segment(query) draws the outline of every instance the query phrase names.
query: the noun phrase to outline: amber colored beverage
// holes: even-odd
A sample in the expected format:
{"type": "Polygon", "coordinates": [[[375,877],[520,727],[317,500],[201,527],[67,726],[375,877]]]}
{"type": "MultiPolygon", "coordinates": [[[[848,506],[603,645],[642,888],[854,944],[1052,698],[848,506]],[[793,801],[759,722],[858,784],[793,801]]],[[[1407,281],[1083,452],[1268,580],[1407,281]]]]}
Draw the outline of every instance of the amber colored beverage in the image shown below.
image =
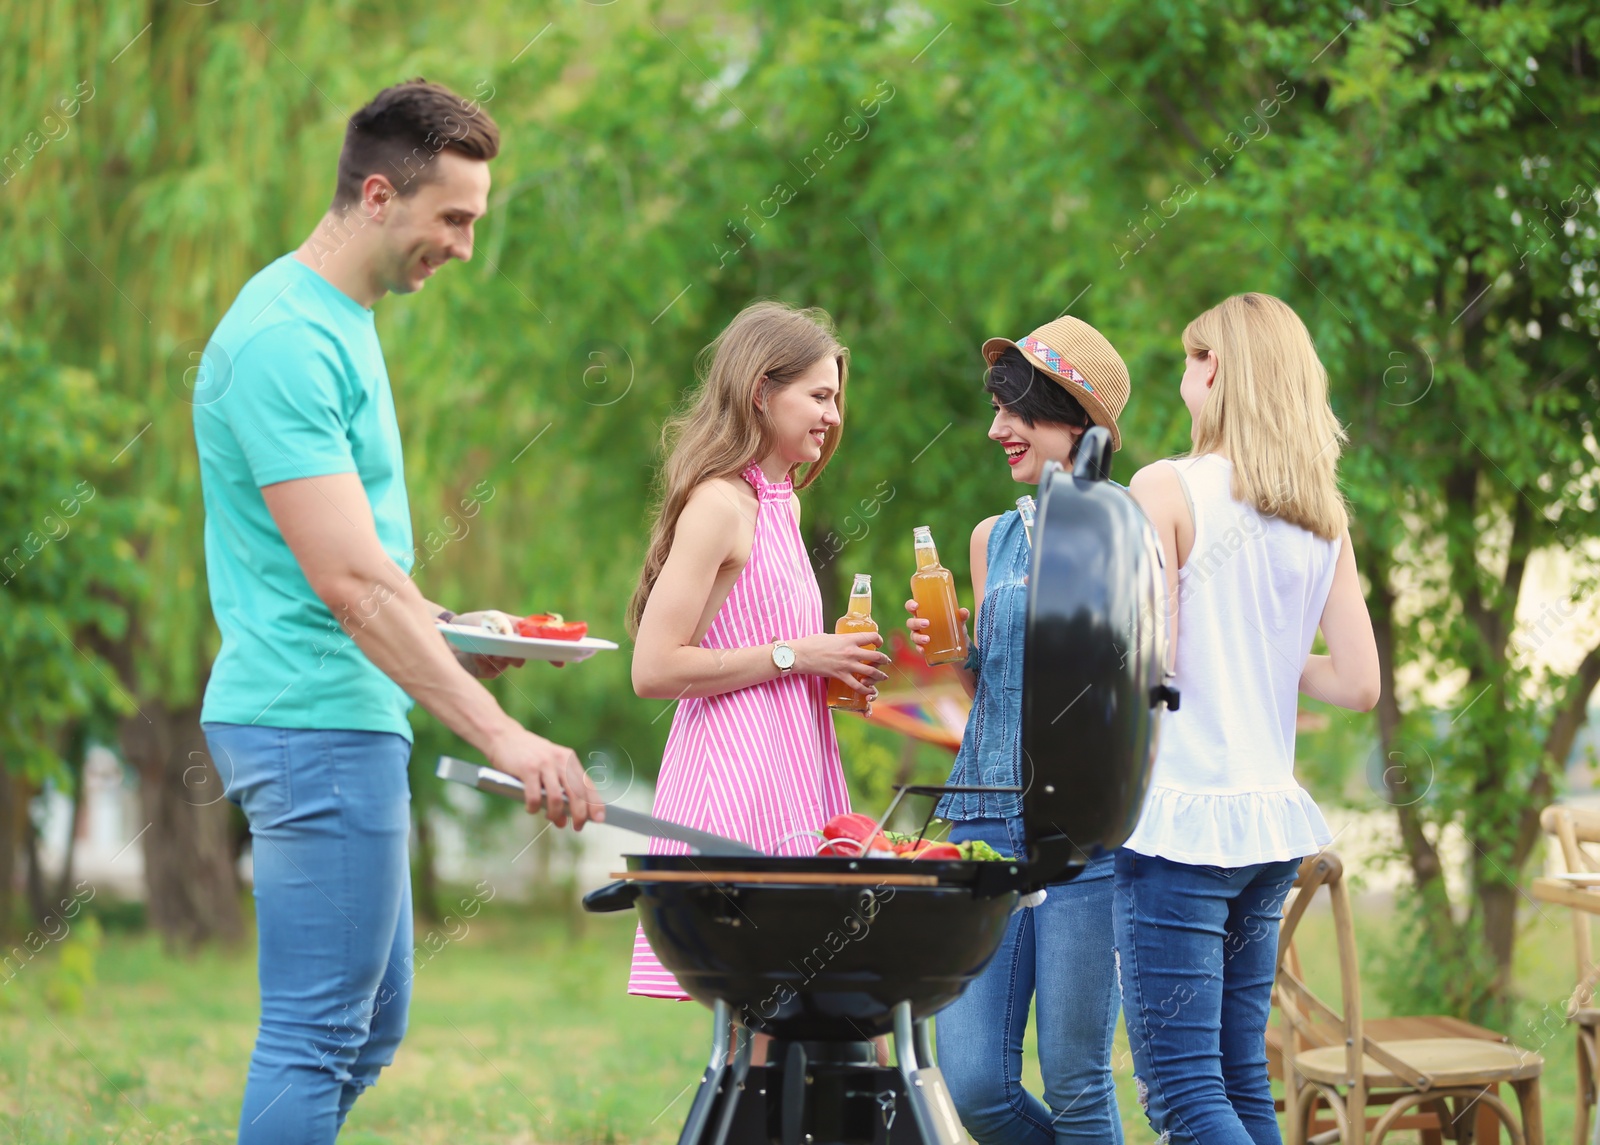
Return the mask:
{"type": "Polygon", "coordinates": [[[964,661],[968,654],[967,635],[958,613],[958,604],[953,574],[939,564],[937,553],[929,527],[921,526],[914,530],[915,553],[918,567],[910,582],[912,595],[917,604],[917,616],[930,622],[925,632],[931,639],[922,649],[926,661],[930,666],[964,661]]]}
{"type": "MultiPolygon", "coordinates": [[[[867,632],[878,633],[878,627],[871,616],[871,579],[868,574],[855,574],[847,612],[836,622],[835,633],[846,634],[867,632]]],[[[865,694],[856,692],[840,680],[829,678],[827,695],[828,706],[838,710],[865,713],[869,705],[865,694]]],[[[881,646],[881,640],[869,646],[875,649],[881,646]]]]}

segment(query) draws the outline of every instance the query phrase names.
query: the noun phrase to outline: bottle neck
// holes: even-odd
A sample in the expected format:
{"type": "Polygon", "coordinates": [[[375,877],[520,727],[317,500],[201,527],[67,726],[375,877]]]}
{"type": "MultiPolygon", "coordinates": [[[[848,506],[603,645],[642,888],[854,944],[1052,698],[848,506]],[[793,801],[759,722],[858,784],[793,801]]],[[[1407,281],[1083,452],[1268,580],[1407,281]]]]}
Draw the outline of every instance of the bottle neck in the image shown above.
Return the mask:
{"type": "Polygon", "coordinates": [[[936,548],[932,543],[924,545],[916,545],[915,554],[918,570],[929,568],[938,567],[939,563],[936,548]]]}
{"type": "Polygon", "coordinates": [[[871,616],[871,593],[853,594],[849,599],[848,614],[859,616],[871,616]]]}

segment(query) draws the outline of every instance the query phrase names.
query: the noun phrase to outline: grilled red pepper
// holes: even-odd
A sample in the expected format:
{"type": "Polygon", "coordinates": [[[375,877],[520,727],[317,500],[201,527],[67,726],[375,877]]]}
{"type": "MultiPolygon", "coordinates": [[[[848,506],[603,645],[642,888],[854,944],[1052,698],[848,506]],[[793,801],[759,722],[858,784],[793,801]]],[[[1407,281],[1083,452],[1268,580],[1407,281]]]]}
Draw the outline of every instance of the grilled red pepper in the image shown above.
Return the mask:
{"type": "Polygon", "coordinates": [[[960,860],[961,852],[957,846],[947,843],[930,843],[906,855],[900,856],[918,860],[960,860]]]}
{"type": "Polygon", "coordinates": [[[587,631],[587,622],[567,621],[558,613],[531,614],[519,620],[516,625],[518,635],[530,638],[576,641],[583,638],[587,631]]]}
{"type": "Polygon", "coordinates": [[[863,843],[872,837],[878,830],[876,821],[866,815],[858,813],[842,813],[831,818],[824,826],[822,832],[825,839],[849,838],[863,843]]]}
{"type": "Polygon", "coordinates": [[[822,833],[826,841],[818,851],[819,856],[859,856],[871,851],[892,852],[892,843],[877,828],[876,821],[869,816],[857,813],[842,813],[833,817],[824,825],[822,833]]]}

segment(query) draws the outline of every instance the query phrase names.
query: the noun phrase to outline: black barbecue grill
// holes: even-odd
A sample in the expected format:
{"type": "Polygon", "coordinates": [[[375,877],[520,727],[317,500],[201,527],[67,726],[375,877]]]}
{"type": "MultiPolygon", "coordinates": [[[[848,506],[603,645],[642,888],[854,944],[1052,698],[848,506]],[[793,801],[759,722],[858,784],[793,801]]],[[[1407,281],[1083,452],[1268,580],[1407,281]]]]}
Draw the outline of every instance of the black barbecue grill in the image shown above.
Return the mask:
{"type": "MultiPolygon", "coordinates": [[[[1037,495],[1024,664],[1021,807],[1028,849],[1013,861],[936,861],[759,855],[743,844],[698,833],[687,855],[629,854],[623,878],[586,896],[585,909],[597,912],[634,909],[656,955],[689,995],[715,1010],[711,1057],[679,1140],[681,1145],[868,1143],[954,1145],[964,1139],[951,1099],[933,1060],[927,1019],[960,995],[994,954],[1021,896],[1075,877],[1094,854],[1120,845],[1137,823],[1155,750],[1158,708],[1178,701],[1164,674],[1166,590],[1157,538],[1131,496],[1108,481],[1109,435],[1097,427],[1086,434],[1073,473],[1048,465],[1037,495]],[[872,1037],[893,1034],[897,1066],[879,1067],[872,1037]],[[753,1031],[774,1037],[764,1067],[750,1066],[753,1031]]],[[[517,791],[498,773],[442,760],[440,772],[490,790],[517,791]]],[[[608,823],[679,838],[681,828],[608,806],[608,823]]]]}

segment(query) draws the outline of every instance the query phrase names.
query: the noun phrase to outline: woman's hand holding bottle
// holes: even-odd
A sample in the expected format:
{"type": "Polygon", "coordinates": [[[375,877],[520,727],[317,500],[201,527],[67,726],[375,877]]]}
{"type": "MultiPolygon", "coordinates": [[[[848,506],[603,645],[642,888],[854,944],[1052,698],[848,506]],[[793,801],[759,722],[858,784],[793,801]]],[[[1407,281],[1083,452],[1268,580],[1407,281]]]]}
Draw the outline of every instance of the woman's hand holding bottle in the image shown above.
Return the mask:
{"type": "MultiPolygon", "coordinates": [[[[912,641],[920,651],[925,649],[930,640],[927,631],[931,624],[929,620],[918,616],[918,605],[916,599],[910,599],[905,602],[906,610],[911,614],[906,623],[912,641]]],[[[964,634],[970,614],[966,608],[958,606],[957,615],[964,634]]],[[[970,644],[970,638],[964,642],[970,644]]]]}
{"type": "Polygon", "coordinates": [[[891,661],[888,656],[874,647],[881,643],[882,637],[874,631],[842,634],[820,634],[788,641],[795,654],[795,672],[820,676],[841,681],[856,691],[866,693],[875,691],[874,684],[887,678],[887,673],[881,669],[891,661]]]}
{"type": "MultiPolygon", "coordinates": [[[[927,646],[931,639],[927,632],[931,623],[928,619],[918,616],[918,602],[914,598],[904,602],[909,615],[906,624],[912,642],[926,658],[927,646]]],[[[971,697],[976,694],[976,675],[967,669],[964,663],[952,663],[948,666],[953,668],[967,695],[971,697]]],[[[971,642],[966,633],[969,610],[958,606],[956,612],[965,643],[970,647],[971,642]]]]}

